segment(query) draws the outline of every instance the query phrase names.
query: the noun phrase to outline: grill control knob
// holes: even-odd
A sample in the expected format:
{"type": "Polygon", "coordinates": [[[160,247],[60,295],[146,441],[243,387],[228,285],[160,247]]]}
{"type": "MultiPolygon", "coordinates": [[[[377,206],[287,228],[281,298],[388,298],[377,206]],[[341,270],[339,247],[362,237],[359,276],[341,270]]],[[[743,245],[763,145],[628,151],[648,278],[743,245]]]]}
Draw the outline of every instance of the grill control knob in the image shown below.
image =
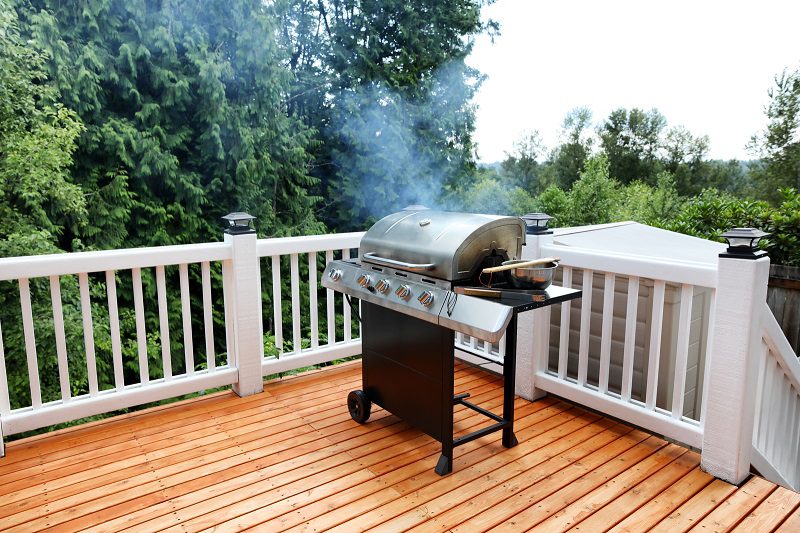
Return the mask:
{"type": "Polygon", "coordinates": [[[331,269],[329,273],[329,278],[333,281],[335,282],[340,280],[342,276],[342,271],[339,269],[331,269]]]}
{"type": "Polygon", "coordinates": [[[398,287],[396,291],[395,292],[398,297],[402,299],[406,300],[410,297],[411,291],[409,286],[407,285],[403,285],[399,287],[398,287]]]}
{"type": "Polygon", "coordinates": [[[425,291],[418,297],[418,301],[425,307],[429,307],[433,304],[434,300],[434,294],[430,291],[425,291]]]}
{"type": "Polygon", "coordinates": [[[362,287],[369,287],[371,280],[370,276],[366,274],[363,273],[358,276],[357,281],[358,285],[362,287]]]}
{"type": "Polygon", "coordinates": [[[381,293],[385,294],[389,291],[390,287],[389,281],[385,279],[380,279],[375,285],[375,289],[381,293]]]}

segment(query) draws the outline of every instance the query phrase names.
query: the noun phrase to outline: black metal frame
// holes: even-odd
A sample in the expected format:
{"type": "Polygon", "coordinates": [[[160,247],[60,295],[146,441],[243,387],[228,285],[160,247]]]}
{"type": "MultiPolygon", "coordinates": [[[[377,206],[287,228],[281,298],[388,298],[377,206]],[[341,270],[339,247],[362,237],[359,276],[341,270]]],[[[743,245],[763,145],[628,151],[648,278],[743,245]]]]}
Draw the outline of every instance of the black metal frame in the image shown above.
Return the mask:
{"type": "Polygon", "coordinates": [[[502,444],[507,447],[514,447],[518,442],[513,432],[516,346],[516,313],[512,319],[507,331],[506,353],[504,363],[504,400],[502,417],[466,400],[469,394],[454,395],[454,332],[447,328],[422,321],[377,305],[362,302],[363,333],[362,338],[362,379],[364,392],[369,400],[401,418],[441,442],[442,450],[435,469],[441,476],[452,472],[453,448],[497,431],[503,431],[502,444]],[[489,418],[496,423],[455,439],[453,437],[453,407],[458,403],[489,418]]]}
{"type": "Polygon", "coordinates": [[[468,401],[469,393],[454,395],[454,331],[362,300],[362,377],[363,391],[370,402],[375,403],[441,442],[442,450],[435,470],[440,476],[452,472],[454,448],[495,432],[502,431],[502,445],[508,449],[519,444],[513,430],[517,339],[517,315],[522,312],[581,297],[581,290],[553,287],[546,292],[538,291],[534,294],[523,291],[511,291],[498,301],[512,308],[512,317],[506,329],[506,350],[503,363],[503,410],[502,417],[468,401]],[[458,403],[492,420],[494,424],[453,439],[453,407],[458,403]]]}

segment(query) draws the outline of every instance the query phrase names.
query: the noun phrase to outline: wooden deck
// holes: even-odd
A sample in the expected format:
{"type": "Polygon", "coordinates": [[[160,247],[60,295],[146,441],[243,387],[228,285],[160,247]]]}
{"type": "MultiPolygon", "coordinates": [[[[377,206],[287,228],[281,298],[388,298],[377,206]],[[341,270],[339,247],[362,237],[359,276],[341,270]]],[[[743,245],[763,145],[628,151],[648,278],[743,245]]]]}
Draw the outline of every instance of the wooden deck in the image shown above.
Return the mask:
{"type": "MultiPolygon", "coordinates": [[[[11,443],[0,463],[0,531],[30,531],[51,528],[66,531],[178,531],[258,529],[263,531],[296,530],[349,532],[372,528],[391,532],[412,529],[423,531],[575,531],[714,530],[738,529],[743,531],[800,530],[800,495],[754,477],[739,489],[700,472],[696,453],[551,397],[532,403],[517,399],[516,433],[521,444],[504,450],[497,433],[457,448],[453,474],[442,478],[434,473],[439,444],[378,408],[365,426],[351,421],[344,404],[347,391],[360,387],[360,364],[352,363],[267,384],[265,393],[241,399],[226,392],[11,443]]],[[[499,379],[476,368],[457,365],[457,392],[469,391],[477,404],[498,411],[502,402],[499,379]]],[[[455,416],[459,433],[486,423],[485,419],[458,405],[455,416]]]]}

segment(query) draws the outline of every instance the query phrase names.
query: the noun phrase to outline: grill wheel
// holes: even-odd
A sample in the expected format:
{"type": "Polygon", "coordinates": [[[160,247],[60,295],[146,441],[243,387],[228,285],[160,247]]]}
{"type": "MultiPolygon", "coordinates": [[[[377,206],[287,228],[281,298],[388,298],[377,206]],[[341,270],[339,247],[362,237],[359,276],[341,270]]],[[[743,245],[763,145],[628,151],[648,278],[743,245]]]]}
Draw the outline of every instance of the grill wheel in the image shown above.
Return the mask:
{"type": "Polygon", "coordinates": [[[359,423],[364,423],[370,418],[371,402],[365,393],[361,390],[354,390],[349,393],[347,399],[347,406],[352,419],[359,423]]]}

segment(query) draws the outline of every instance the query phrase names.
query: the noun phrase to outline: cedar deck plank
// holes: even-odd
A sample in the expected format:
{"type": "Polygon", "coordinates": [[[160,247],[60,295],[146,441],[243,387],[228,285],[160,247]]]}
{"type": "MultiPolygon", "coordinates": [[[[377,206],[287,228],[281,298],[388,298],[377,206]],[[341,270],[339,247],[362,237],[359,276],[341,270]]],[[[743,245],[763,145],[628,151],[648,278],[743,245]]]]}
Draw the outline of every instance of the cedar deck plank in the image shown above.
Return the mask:
{"type": "MultiPolygon", "coordinates": [[[[251,511],[259,513],[263,522],[265,516],[274,516],[282,511],[287,512],[301,505],[306,505],[327,495],[349,489],[353,486],[373,478],[374,474],[368,467],[383,460],[405,454],[405,464],[415,461],[408,452],[411,446],[430,444],[433,439],[417,432],[418,437],[412,440],[406,439],[396,445],[364,455],[361,446],[353,449],[362,456],[336,468],[337,472],[326,471],[320,476],[310,476],[289,486],[263,492],[264,487],[252,487],[247,489],[251,494],[225,494],[216,501],[191,497],[196,502],[195,506],[176,510],[175,514],[181,518],[181,527],[196,530],[215,525],[224,516],[228,516],[232,519],[251,511]],[[269,508],[269,515],[262,511],[265,507],[269,508]]],[[[143,523],[138,531],[149,531],[156,525],[143,523]]],[[[473,420],[478,426],[481,420],[473,420]]]]}
{"type": "MultiPolygon", "coordinates": [[[[361,387],[361,362],[351,362],[302,375],[277,378],[265,384],[265,392],[241,399],[228,390],[7,443],[7,456],[0,461],[0,522],[4,530],[32,531],[41,529],[107,531],[193,531],[209,527],[223,532],[248,527],[263,531],[376,527],[380,530],[455,531],[537,527],[593,531],[613,527],[613,531],[716,529],[797,531],[800,527],[800,495],[754,477],[740,490],[699,471],[695,452],[672,451],[678,447],[549,397],[533,403],[516,399],[518,447],[506,450],[494,434],[456,449],[453,474],[441,478],[432,471],[441,445],[376,405],[368,424],[358,425],[350,419],[344,401],[347,391],[361,387]]],[[[456,392],[471,392],[474,402],[498,413],[502,403],[502,379],[475,366],[456,363],[456,392]]],[[[459,405],[454,408],[455,434],[474,430],[488,423],[479,415],[459,405]]]]}
{"type": "Polygon", "coordinates": [[[647,530],[655,525],[713,481],[714,478],[697,467],[660,494],[654,497],[625,518],[608,531],[614,533],[636,533],[647,530]]]}
{"type": "Polygon", "coordinates": [[[543,531],[564,530],[583,520],[597,510],[615,499],[677,459],[686,452],[686,449],[676,445],[670,444],[654,453],[606,482],[602,485],[574,501],[545,520],[535,525],[534,531],[543,531]]]}
{"type": "MultiPolygon", "coordinates": [[[[433,464],[425,461],[414,461],[414,452],[406,447],[406,451],[401,453],[402,447],[394,452],[401,452],[398,457],[394,457],[389,460],[396,466],[406,465],[412,462],[419,471],[432,469],[433,464]]],[[[259,510],[247,519],[253,520],[257,523],[278,514],[277,509],[285,507],[285,501],[277,504],[268,506],[264,509],[259,510]]],[[[252,502],[241,501],[235,504],[232,509],[226,511],[234,518],[239,514],[247,512],[255,502],[254,510],[264,506],[260,501],[252,502]]],[[[427,456],[438,451],[439,443],[419,432],[419,439],[415,439],[416,444],[428,449],[427,456]]],[[[216,515],[202,517],[184,525],[191,527],[195,524],[212,525],[220,521],[220,517],[216,515]]],[[[305,498],[305,493],[294,499],[299,500],[300,504],[293,502],[292,507],[288,508],[284,512],[289,511],[300,505],[312,503],[305,498]]],[[[348,496],[353,496],[354,491],[347,491],[348,496]]],[[[478,423],[486,423],[482,421],[478,423]]]]}
{"type": "Polygon", "coordinates": [[[757,476],[753,476],[746,483],[718,505],[715,509],[708,514],[693,527],[691,531],[728,531],[753,509],[768,497],[775,490],[776,485],[757,476]]]}
{"type": "MultiPolygon", "coordinates": [[[[346,442],[345,451],[339,454],[338,464],[348,462],[355,464],[352,459],[374,452],[379,452],[381,448],[399,446],[407,442],[412,435],[420,433],[410,428],[404,423],[396,423],[387,428],[376,430],[375,424],[359,425],[351,421],[354,428],[350,433],[350,437],[346,442]]],[[[83,528],[94,520],[118,518],[120,511],[126,511],[129,517],[134,515],[140,517],[153,515],[144,508],[140,514],[133,510],[138,507],[136,500],[120,505],[63,525],[71,529],[83,528]]],[[[196,487],[190,483],[182,485],[177,489],[173,488],[165,490],[164,494],[171,498],[179,497],[197,489],[201,491],[207,486],[196,487]]],[[[491,403],[482,405],[488,407],[501,403],[501,392],[495,389],[481,395],[491,403]]],[[[231,480],[222,483],[231,491],[241,481],[243,486],[253,482],[260,482],[258,476],[249,476],[244,480],[231,480]]],[[[316,462],[305,468],[305,475],[311,475],[325,464],[316,462]]],[[[470,411],[456,414],[457,418],[476,419],[480,416],[470,411]]],[[[284,474],[281,483],[272,485],[261,491],[293,481],[292,476],[284,474]]],[[[199,508],[204,512],[208,512],[213,506],[206,500],[199,508]]],[[[128,519],[124,522],[129,525],[136,524],[135,520],[128,519]]],[[[173,500],[170,511],[174,511],[178,508],[173,500]]],[[[185,505],[191,498],[184,498],[185,505]]],[[[147,525],[144,530],[155,526],[147,525]]]]}
{"type": "MultiPolygon", "coordinates": [[[[330,531],[359,531],[374,527],[396,516],[404,510],[434,498],[449,490],[463,490],[463,485],[480,477],[488,475],[506,461],[509,456],[515,458],[534,452],[547,458],[563,451],[574,445],[574,438],[587,438],[581,430],[601,418],[596,415],[584,412],[568,421],[563,422],[555,416],[545,421],[558,424],[524,440],[518,446],[504,451],[501,445],[493,443],[496,452],[474,464],[459,468],[455,465],[453,474],[442,478],[432,471],[428,471],[418,476],[394,484],[390,487],[404,496],[398,500],[382,500],[379,507],[373,507],[368,514],[361,512],[335,527],[330,531]]],[[[315,529],[328,529],[329,525],[322,526],[314,524],[315,529]]],[[[328,515],[324,515],[323,522],[328,519],[328,515]]],[[[590,432],[590,435],[599,431],[590,432]]]]}
{"type": "Polygon", "coordinates": [[[592,495],[610,481],[623,474],[638,467],[647,471],[654,467],[652,458],[663,451],[667,444],[659,438],[650,437],[629,450],[598,467],[585,473],[567,485],[539,500],[537,502],[494,527],[491,531],[524,531],[552,518],[556,521],[571,516],[566,513],[574,508],[573,504],[577,501],[591,500],[592,495]]]}
{"type": "Polygon", "coordinates": [[[584,442],[532,469],[501,485],[497,485],[477,498],[468,499],[438,515],[431,521],[417,528],[420,532],[429,529],[428,525],[439,530],[453,529],[461,523],[464,529],[477,529],[489,527],[529,505],[520,496],[533,488],[540,498],[559,489],[577,477],[575,465],[579,464],[581,469],[588,471],[606,462],[609,458],[624,452],[648,437],[645,433],[618,424],[594,438],[584,442]],[[486,501],[503,501],[503,505],[487,506],[486,501]],[[550,465],[555,465],[555,470],[550,474],[550,465]],[[610,442],[605,437],[613,437],[610,442]]]}
{"type": "Polygon", "coordinates": [[[782,533],[795,533],[800,530],[800,509],[796,509],[795,511],[790,514],[782,524],[780,524],[776,530],[782,533]]]}
{"type": "MultiPolygon", "coordinates": [[[[380,509],[385,516],[395,515],[391,519],[381,523],[373,530],[387,532],[405,530],[417,526],[454,505],[462,502],[469,498],[479,497],[480,494],[529,470],[538,468],[551,474],[558,467],[552,463],[543,466],[543,464],[574,447],[598,436],[614,424],[609,420],[599,419],[544,447],[532,450],[525,454],[519,449],[516,458],[500,457],[509,454],[504,451],[497,455],[496,462],[491,458],[471,467],[457,472],[444,483],[435,483],[414,492],[403,491],[403,497],[380,509]]],[[[347,528],[349,524],[343,524],[341,528],[347,528]]]]}
{"type": "Polygon", "coordinates": [[[454,509],[470,502],[493,501],[492,497],[508,498],[516,491],[533,484],[559,471],[572,462],[585,459],[594,452],[617,440],[622,436],[630,432],[630,428],[616,424],[608,424],[608,420],[602,419],[573,434],[568,438],[580,442],[560,453],[541,455],[537,452],[506,463],[487,476],[473,480],[455,491],[451,491],[408,511],[381,525],[379,529],[387,530],[396,526],[415,529],[421,531],[435,528],[446,529],[461,522],[463,517],[453,514],[454,509]],[[587,438],[580,441],[582,431],[587,438]]]}
{"type": "Polygon", "coordinates": [[[688,452],[610,502],[606,505],[572,527],[570,531],[578,531],[591,532],[601,530],[622,520],[629,514],[642,505],[664,491],[680,478],[699,465],[700,459],[696,453],[688,452]]]}
{"type": "Polygon", "coordinates": [[[671,533],[677,531],[685,531],[689,529],[715,508],[723,500],[736,491],[736,487],[719,479],[715,479],[707,485],[666,517],[651,528],[651,532],[671,533]]]}
{"type": "Polygon", "coordinates": [[[764,531],[771,531],[775,529],[785,521],[791,514],[795,512],[800,502],[800,494],[779,486],[771,495],[759,505],[736,526],[733,531],[743,532],[764,531]]]}
{"type": "MultiPolygon", "coordinates": [[[[432,473],[432,467],[440,452],[440,444],[432,439],[430,445],[418,451],[426,455],[410,459],[417,459],[410,462],[395,458],[370,468],[377,477],[345,492],[328,495],[320,500],[308,505],[299,502],[296,509],[287,514],[275,513],[275,518],[264,521],[264,514],[269,516],[273,515],[271,508],[263,509],[264,513],[258,514],[252,513],[238,518],[235,522],[217,527],[256,526],[265,530],[285,530],[290,527],[305,528],[305,522],[324,519],[327,523],[336,524],[370,510],[380,504],[383,498],[394,499],[402,495],[390,487],[397,482],[414,477],[432,473]]],[[[516,434],[522,438],[535,432],[541,432],[544,428],[538,426],[560,414],[576,411],[566,404],[556,404],[536,411],[530,415],[517,420],[520,427],[516,434]]],[[[481,438],[462,446],[460,452],[454,459],[454,469],[462,468],[490,456],[495,449],[487,444],[481,438]]],[[[567,420],[576,417],[574,413],[567,416],[567,420]]]]}

